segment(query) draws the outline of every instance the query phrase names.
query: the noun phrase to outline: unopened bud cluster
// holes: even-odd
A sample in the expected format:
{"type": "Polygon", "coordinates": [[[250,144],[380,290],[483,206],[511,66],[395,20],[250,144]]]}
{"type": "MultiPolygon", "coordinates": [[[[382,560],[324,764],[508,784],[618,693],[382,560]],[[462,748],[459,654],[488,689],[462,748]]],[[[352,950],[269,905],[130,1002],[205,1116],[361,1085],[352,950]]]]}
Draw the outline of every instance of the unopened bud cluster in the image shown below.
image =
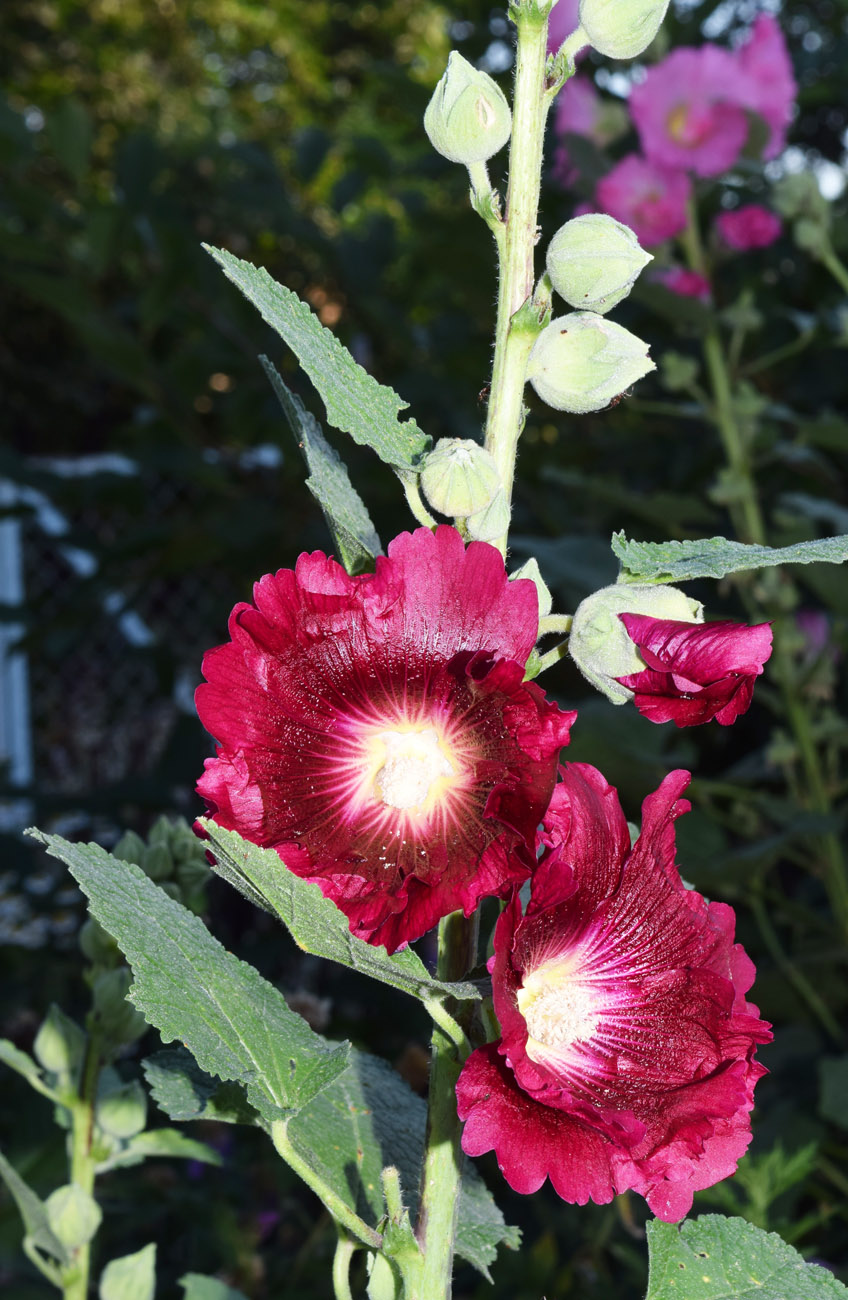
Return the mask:
{"type": "Polygon", "coordinates": [[[211,874],[206,861],[204,845],[184,819],[178,818],[173,820],[161,815],[150,829],[146,842],[134,831],[125,832],[112,851],[116,858],[139,866],[172,897],[198,914],[205,908],[205,887],[211,874]]]}

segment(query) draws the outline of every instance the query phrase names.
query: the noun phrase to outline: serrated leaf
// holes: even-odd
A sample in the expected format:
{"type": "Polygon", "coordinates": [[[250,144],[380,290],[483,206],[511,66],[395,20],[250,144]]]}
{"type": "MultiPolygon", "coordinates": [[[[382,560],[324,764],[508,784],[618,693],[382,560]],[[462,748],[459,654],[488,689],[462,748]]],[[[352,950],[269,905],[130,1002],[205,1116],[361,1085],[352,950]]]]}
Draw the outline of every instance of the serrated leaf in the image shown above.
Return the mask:
{"type": "Polygon", "coordinates": [[[349,1044],[331,1047],[288,1007],[282,994],[248,965],[226,951],[197,916],[171,898],[136,865],[119,862],[97,844],[75,844],[34,831],[49,853],[65,862],[89,900],[90,911],[118,943],[133,971],[132,1002],[167,1042],[180,1039],[207,1072],[246,1084],[248,1100],[270,1121],[304,1105],[346,1069],[349,1044]]]}
{"type": "Polygon", "coordinates": [[[384,946],[370,944],[352,935],[346,918],[331,900],[325,898],[316,884],[303,880],[287,869],[275,851],[258,847],[232,831],[223,829],[210,819],[202,818],[199,823],[208,834],[216,870],[232,883],[245,881],[252,894],[258,894],[264,907],[282,921],[302,950],[334,961],[424,1000],[449,995],[459,1000],[479,1000],[480,992],[473,983],[447,983],[433,979],[416,953],[409,948],[390,956],[384,946]]]}
{"type": "Polygon", "coordinates": [[[120,1149],[98,1164],[97,1171],[101,1173],[109,1170],[134,1166],[151,1157],[193,1160],[220,1167],[223,1163],[220,1153],[205,1143],[188,1137],[176,1129],[164,1128],[144,1132],[133,1137],[120,1149]]]}
{"type": "MultiPolygon", "coordinates": [[[[298,1152],[362,1219],[375,1225],[384,1212],[380,1176],[382,1168],[391,1164],[398,1168],[406,1207],[413,1222],[417,1212],[419,1180],[424,1148],[426,1105],[387,1063],[364,1052],[354,1050],[348,1072],[286,1124],[287,1136],[298,1152]]],[[[516,1249],[520,1241],[519,1230],[508,1226],[475,1167],[468,1165],[463,1176],[456,1245],[457,1253],[488,1278],[488,1267],[494,1260],[499,1242],[516,1249]]]]}
{"type": "Polygon", "coordinates": [[[677,1226],[654,1220],[647,1224],[650,1264],[647,1300],[826,1300],[848,1300],[848,1290],[826,1269],[805,1262],[800,1254],[775,1234],[762,1231],[745,1220],[714,1215],[705,1215],[677,1226]]]}
{"type": "Polygon", "coordinates": [[[30,1243],[38,1250],[52,1256],[66,1267],[70,1262],[70,1256],[66,1248],[56,1235],[50,1225],[45,1204],[29,1186],[0,1152],[0,1176],[14,1199],[24,1224],[25,1234],[30,1243]]]}
{"type": "Polygon", "coordinates": [[[154,1300],[155,1284],[156,1243],[150,1243],[138,1252],[110,1261],[102,1272],[99,1285],[99,1300],[154,1300]]]}
{"type": "Polygon", "coordinates": [[[848,535],[805,542],[780,548],[743,544],[719,537],[686,541],[656,543],[627,540],[623,531],[612,535],[611,548],[623,566],[620,581],[658,583],[673,582],[706,577],[718,579],[735,572],[786,564],[841,563],[848,559],[848,535]]]}
{"type": "Polygon", "coordinates": [[[376,556],[383,554],[382,546],[364,503],[351,484],[346,467],[336,452],[325,439],[318,421],[286,386],[268,357],[260,356],[260,361],[270,381],[309,470],[306,486],[320,506],[336,544],[340,561],[350,574],[373,568],[376,556]]]}
{"type": "Polygon", "coordinates": [[[204,245],[228,277],[257,308],[264,319],[285,341],[294,352],[324,402],[329,423],[334,427],[351,435],[357,443],[371,447],[385,463],[404,469],[414,469],[431,444],[431,439],[421,431],[414,419],[401,422],[397,416],[408,406],[392,389],[382,385],[360,366],[336,337],[322,325],[310,308],[291,291],[275,282],[268,272],[234,256],[227,251],[204,245]]]}
{"type": "Polygon", "coordinates": [[[242,1292],[230,1287],[225,1283],[214,1277],[191,1273],[183,1276],[179,1281],[184,1290],[184,1300],[247,1300],[242,1292]]]}
{"type": "Polygon", "coordinates": [[[243,1088],[237,1083],[223,1082],[202,1071],[188,1051],[180,1047],[162,1049],[141,1063],[151,1095],[158,1106],[171,1120],[184,1121],[200,1119],[252,1125],[261,1124],[261,1116],[246,1100],[243,1088]]]}

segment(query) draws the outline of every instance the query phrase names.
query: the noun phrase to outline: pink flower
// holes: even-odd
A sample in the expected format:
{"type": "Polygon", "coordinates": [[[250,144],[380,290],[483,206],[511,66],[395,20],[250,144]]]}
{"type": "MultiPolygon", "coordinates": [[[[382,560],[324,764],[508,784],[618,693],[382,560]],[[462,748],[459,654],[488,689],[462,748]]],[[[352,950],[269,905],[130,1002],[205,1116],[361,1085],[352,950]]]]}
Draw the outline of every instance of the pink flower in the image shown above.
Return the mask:
{"type": "Polygon", "coordinates": [[[746,142],[749,128],[746,114],[737,96],[740,71],[733,53],[708,43],[699,49],[680,48],[649,69],[642,83],[634,87],[630,97],[630,111],[639,132],[644,151],[651,160],[666,167],[684,168],[702,176],[715,176],[729,169],[736,161],[746,142]]]}
{"type": "Polygon", "coordinates": [[[557,0],[550,14],[548,32],[548,53],[556,53],[562,44],[579,26],[579,0],[557,0]]]}
{"type": "Polygon", "coordinates": [[[740,105],[753,111],[765,120],[772,130],[763,154],[766,159],[774,158],[784,147],[787,128],[792,119],[797,88],[789,55],[784,37],[774,17],[768,14],[761,14],[756,19],[747,42],[736,53],[737,65],[741,74],[735,87],[736,100],[740,105]]]}
{"type": "Polygon", "coordinates": [[[352,933],[393,950],[425,933],[441,916],[461,907],[469,914],[482,896],[504,895],[535,866],[536,831],[554,787],[558,754],[576,714],[561,712],[534,683],[523,683],[525,662],[538,634],[538,598],[530,581],[509,582],[497,549],[477,541],[466,548],[456,530],[442,526],[396,537],[372,574],[353,577],[320,552],[300,555],[295,569],[264,576],[254,588],[254,604],[238,604],[229,619],[230,642],[207,653],[196,701],[201,721],[220,744],[197,786],[217,822],[277,851],[288,869],[319,884],[349,918],[352,933]]]}
{"type": "Polygon", "coordinates": [[[728,621],[697,623],[654,618],[645,615],[624,613],[619,616],[647,666],[643,671],[615,679],[634,694],[633,702],[643,715],[656,724],[672,720],[679,727],[702,724],[714,718],[722,725],[729,725],[750,707],[756,677],[761,674],[772,649],[772,633],[770,623],[748,626],[728,621]]]}
{"type": "Polygon", "coordinates": [[[724,242],[733,249],[744,251],[767,247],[779,238],[782,228],[781,221],[775,213],[757,204],[749,204],[732,211],[723,212],[716,218],[716,226],[724,242]]]}
{"type": "Polygon", "coordinates": [[[690,180],[683,171],[668,169],[636,154],[630,154],[621,160],[598,184],[596,198],[599,208],[629,226],[643,246],[649,247],[675,235],[685,228],[688,219],[687,208],[692,193],[690,180]]]}
{"type": "Polygon", "coordinates": [[[711,295],[711,287],[709,281],[700,273],[680,267],[676,267],[662,272],[656,277],[671,291],[681,296],[696,298],[703,302],[709,302],[711,295]]]}
{"type": "Polygon", "coordinates": [[[506,1180],[518,1193],[533,1193],[548,1178],[564,1201],[605,1203],[628,1188],[640,1193],[658,1218],[674,1223],[688,1213],[695,1192],[732,1174],[749,1143],[754,1084],[766,1070],[753,1060],[757,1044],[769,1041],[771,1031],[745,997],[755,968],[734,939],[734,911],[683,886],[674,863],[674,819],[690,807],[680,796],[689,781],[689,773],[673,771],[643,805],[642,832],[633,849],[617,795],[595,768],[582,764],[568,764],[545,820],[545,852],[533,877],[531,897],[523,916],[517,890],[497,925],[490,969],[502,1040],[473,1052],[456,1085],[464,1151],[473,1156],[493,1149],[506,1180]]]}

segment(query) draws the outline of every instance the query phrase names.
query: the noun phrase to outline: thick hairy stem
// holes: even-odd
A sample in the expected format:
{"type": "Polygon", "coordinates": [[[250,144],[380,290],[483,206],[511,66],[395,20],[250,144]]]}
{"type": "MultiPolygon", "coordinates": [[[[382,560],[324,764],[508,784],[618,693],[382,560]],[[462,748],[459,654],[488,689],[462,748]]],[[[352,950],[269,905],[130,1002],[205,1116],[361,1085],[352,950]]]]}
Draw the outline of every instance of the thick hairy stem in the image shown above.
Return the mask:
{"type": "Polygon", "coordinates": [[[343,1230],[339,1229],[338,1239],[333,1261],[332,1280],[335,1300],[352,1300],[349,1276],[351,1260],[357,1247],[355,1241],[343,1230]]]}
{"type": "MultiPolygon", "coordinates": [[[[457,1113],[455,1089],[462,1062],[456,1044],[437,1026],[433,1032],[426,1146],[417,1236],[423,1255],[419,1279],[419,1294],[407,1300],[450,1300],[455,1235],[463,1157],[460,1144],[461,1126],[457,1113]]],[[[478,914],[467,920],[458,912],[442,919],[439,926],[438,978],[453,981],[460,979],[475,963],[478,928],[478,914]]],[[[471,1009],[466,1005],[457,1014],[471,1015],[471,1009]]]]}

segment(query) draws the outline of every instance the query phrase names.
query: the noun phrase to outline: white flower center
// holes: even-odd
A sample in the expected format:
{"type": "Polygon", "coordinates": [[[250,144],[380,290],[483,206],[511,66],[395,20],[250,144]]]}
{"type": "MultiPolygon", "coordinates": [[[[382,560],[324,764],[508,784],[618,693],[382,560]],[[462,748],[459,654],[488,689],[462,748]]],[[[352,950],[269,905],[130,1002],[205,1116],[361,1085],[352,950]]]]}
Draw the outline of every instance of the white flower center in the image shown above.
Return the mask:
{"type": "Polygon", "coordinates": [[[576,960],[572,957],[545,963],[525,978],[522,988],[517,993],[518,1006],[526,1022],[529,1038],[527,1050],[532,1059],[545,1054],[545,1049],[561,1050],[576,1042],[586,1041],[592,1036],[600,1020],[600,1008],[597,994],[592,985],[581,980],[575,970],[576,960]]]}
{"type": "Polygon", "coordinates": [[[383,747],[383,760],[374,778],[374,789],[379,799],[386,805],[403,811],[422,810],[445,789],[449,778],[456,777],[456,768],[449,758],[436,731],[432,727],[420,730],[381,732],[376,738],[383,747]]]}

